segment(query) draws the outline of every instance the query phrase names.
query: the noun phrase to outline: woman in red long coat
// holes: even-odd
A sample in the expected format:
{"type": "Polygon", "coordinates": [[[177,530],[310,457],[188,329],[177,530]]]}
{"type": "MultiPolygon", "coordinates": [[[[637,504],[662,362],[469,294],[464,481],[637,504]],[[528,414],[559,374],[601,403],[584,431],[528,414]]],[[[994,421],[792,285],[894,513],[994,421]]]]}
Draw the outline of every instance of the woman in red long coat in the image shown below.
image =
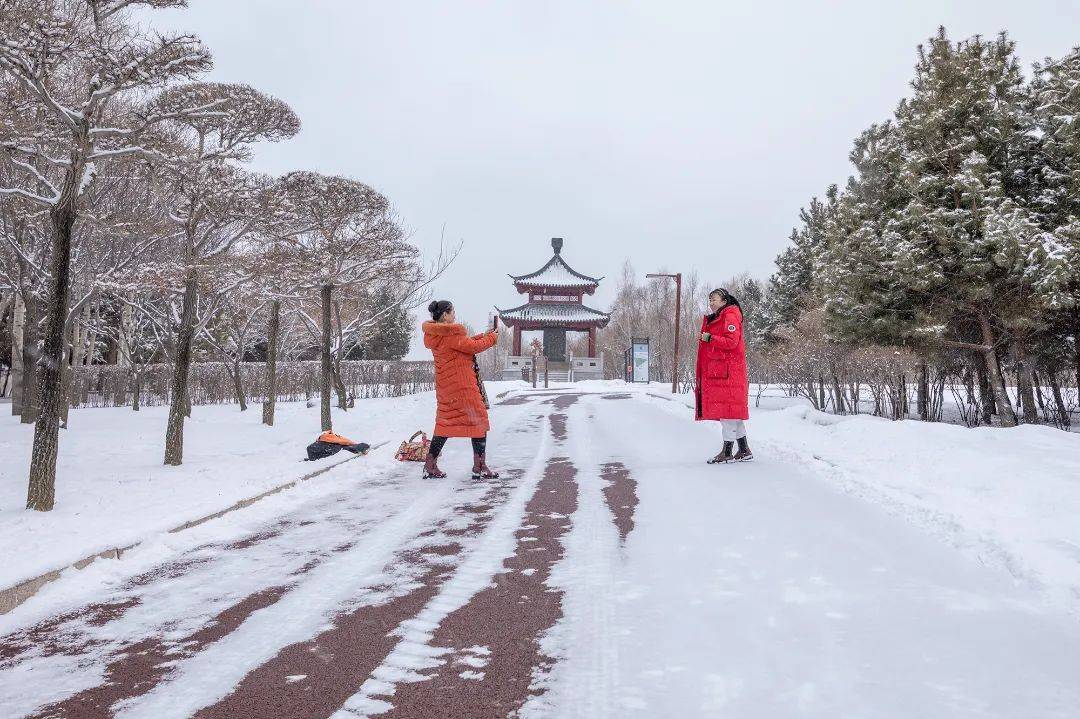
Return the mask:
{"type": "Polygon", "coordinates": [[[724,289],[714,289],[709,296],[710,313],[703,318],[696,367],[696,420],[721,421],[724,441],[723,450],[708,463],[721,463],[752,460],[753,456],[747,441],[744,420],[749,419],[748,406],[748,377],[745,345],[742,328],[743,322],[741,308],[736,298],[724,289]],[[732,454],[733,446],[738,443],[738,451],[732,454]]]}
{"type": "Polygon", "coordinates": [[[435,384],[437,404],[436,424],[423,472],[423,478],[442,478],[447,475],[437,467],[437,459],[448,437],[466,437],[471,439],[474,452],[473,478],[499,478],[498,473],[490,470],[486,464],[486,438],[489,428],[486,398],[474,357],[496,344],[498,334],[494,329],[485,334],[469,337],[463,325],[456,323],[456,316],[452,303],[444,300],[432,302],[428,307],[433,321],[423,322],[424,345],[433,352],[435,367],[435,384]]]}

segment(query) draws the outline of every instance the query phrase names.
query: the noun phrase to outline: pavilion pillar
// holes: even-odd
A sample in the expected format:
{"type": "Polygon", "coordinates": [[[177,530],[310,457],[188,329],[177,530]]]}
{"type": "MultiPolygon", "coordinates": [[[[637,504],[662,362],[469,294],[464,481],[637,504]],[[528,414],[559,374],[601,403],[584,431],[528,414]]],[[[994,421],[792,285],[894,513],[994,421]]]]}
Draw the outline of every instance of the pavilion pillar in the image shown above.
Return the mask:
{"type": "Polygon", "coordinates": [[[513,356],[521,356],[522,352],[521,353],[522,332],[520,326],[515,325],[513,329],[513,356]]]}
{"type": "Polygon", "coordinates": [[[596,357],[596,327],[591,327],[588,331],[588,355],[591,359],[596,357]]]}

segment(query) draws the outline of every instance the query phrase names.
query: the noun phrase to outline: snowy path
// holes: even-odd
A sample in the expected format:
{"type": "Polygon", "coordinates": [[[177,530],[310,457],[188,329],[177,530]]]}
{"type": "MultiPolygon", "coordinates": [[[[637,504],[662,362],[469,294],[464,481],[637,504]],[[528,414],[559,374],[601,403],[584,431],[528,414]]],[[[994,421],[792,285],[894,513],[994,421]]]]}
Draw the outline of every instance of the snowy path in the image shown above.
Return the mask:
{"type": "MultiPolygon", "coordinates": [[[[1015,585],[1010,576],[978,565],[878,508],[844,494],[774,457],[783,436],[755,442],[759,459],[746,465],[710,467],[701,463],[716,435],[714,428],[686,423],[659,399],[614,402],[590,398],[583,409],[596,417],[581,427],[592,432],[589,443],[598,461],[620,460],[632,471],[640,500],[622,564],[614,574],[618,672],[615,693],[607,698],[615,716],[840,717],[1068,717],[1080,706],[1080,629],[1072,618],[1045,606],[1041,598],[1015,585]]],[[[556,683],[549,701],[559,717],[587,717],[583,678],[570,676],[556,683]]],[[[600,637],[585,639],[590,617],[569,615],[567,621],[579,625],[569,639],[565,666],[594,651],[600,637]]],[[[586,611],[588,588],[580,584],[586,611]]]]}
{"type": "Polygon", "coordinates": [[[133,567],[73,605],[63,586],[0,619],[0,716],[90,717],[504,717],[1072,717],[1080,703],[1080,623],[1001,571],[983,566],[914,527],[788,463],[783,436],[753,437],[758,461],[720,468],[702,463],[714,450],[716,427],[692,423],[677,403],[642,393],[539,391],[515,394],[493,410],[492,463],[505,473],[499,482],[474,482],[460,475],[469,462],[467,441],[451,442],[442,463],[452,476],[443,482],[421,482],[415,464],[367,477],[361,460],[330,472],[338,487],[285,498],[272,522],[215,522],[117,564],[133,567]]]}

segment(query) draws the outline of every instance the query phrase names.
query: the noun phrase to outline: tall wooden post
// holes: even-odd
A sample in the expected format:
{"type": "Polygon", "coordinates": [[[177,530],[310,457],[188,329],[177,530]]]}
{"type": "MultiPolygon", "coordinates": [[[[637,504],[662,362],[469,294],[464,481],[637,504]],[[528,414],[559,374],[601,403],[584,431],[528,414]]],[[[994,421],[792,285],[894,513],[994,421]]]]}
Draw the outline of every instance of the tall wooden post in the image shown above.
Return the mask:
{"type": "Polygon", "coordinates": [[[681,304],[681,273],[670,274],[662,273],[653,273],[645,275],[648,278],[674,278],[676,286],[675,317],[674,340],[672,390],[673,394],[677,393],[678,385],[679,350],[680,340],[681,304]]]}
{"type": "Polygon", "coordinates": [[[672,394],[676,394],[678,390],[679,356],[680,344],[681,308],[681,273],[675,273],[676,293],[674,343],[675,341],[673,367],[672,394]]]}
{"type": "Polygon", "coordinates": [[[522,332],[520,326],[515,325],[513,329],[513,355],[516,357],[520,357],[522,353],[522,348],[521,344],[522,340],[522,332]]]}

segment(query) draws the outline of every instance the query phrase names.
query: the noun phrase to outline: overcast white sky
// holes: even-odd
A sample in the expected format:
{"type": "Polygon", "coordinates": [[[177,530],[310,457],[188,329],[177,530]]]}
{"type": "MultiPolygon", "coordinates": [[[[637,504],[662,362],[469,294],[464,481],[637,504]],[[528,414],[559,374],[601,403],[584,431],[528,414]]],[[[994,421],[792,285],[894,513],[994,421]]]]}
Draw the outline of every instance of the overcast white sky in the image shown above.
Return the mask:
{"type": "Polygon", "coordinates": [[[273,174],[300,168],[350,176],[374,186],[391,198],[422,251],[434,253],[444,224],[448,240],[465,240],[464,252],[434,290],[438,297],[456,301],[459,318],[481,327],[493,303],[505,308],[520,303],[506,274],[533,271],[549,258],[551,236],[565,237],[564,255],[578,271],[609,277],[591,303],[606,311],[625,257],[642,273],[664,267],[719,281],[744,270],[765,279],[808,198],[848,177],[851,140],[865,127],[890,115],[911,77],[916,47],[944,23],[953,39],[1008,29],[1024,62],[1063,54],[1080,42],[1080,4],[1075,0],[969,0],[722,2],[591,2],[587,0],[474,2],[331,0],[191,0],[189,10],[149,12],[155,27],[195,31],[215,53],[213,79],[248,83],[290,103],[303,120],[303,132],[291,141],[261,148],[254,166],[273,174]]]}

